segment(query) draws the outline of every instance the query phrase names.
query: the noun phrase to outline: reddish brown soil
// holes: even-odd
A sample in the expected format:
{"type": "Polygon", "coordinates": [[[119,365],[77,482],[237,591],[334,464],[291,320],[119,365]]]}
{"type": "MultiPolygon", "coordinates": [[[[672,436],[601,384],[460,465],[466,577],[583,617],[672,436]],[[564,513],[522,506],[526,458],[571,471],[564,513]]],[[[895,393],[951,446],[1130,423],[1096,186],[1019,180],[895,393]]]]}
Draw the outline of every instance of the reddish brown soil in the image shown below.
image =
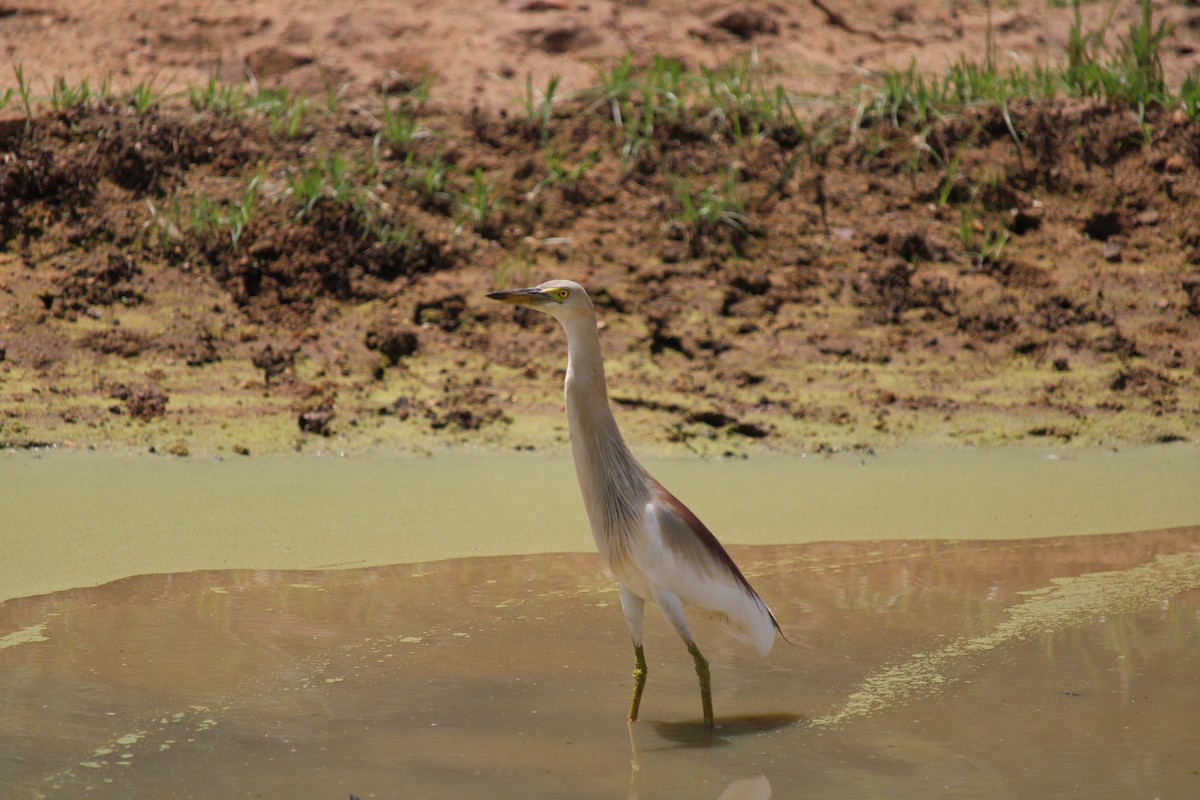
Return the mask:
{"type": "MultiPolygon", "coordinates": [[[[981,57],[988,22],[984,4],[938,0],[739,2],[672,0],[360,0],[350,5],[308,0],[160,0],[5,0],[0,3],[0,27],[7,63],[23,65],[39,85],[61,74],[73,81],[110,77],[117,86],[151,79],[177,91],[215,75],[235,83],[251,72],[263,83],[280,82],[315,96],[348,83],[356,95],[375,93],[381,85],[430,73],[438,76],[437,97],[462,108],[479,103],[499,109],[524,94],[527,73],[541,89],[551,74],[561,75],[565,93],[594,86],[596,65],[630,52],[676,58],[691,65],[719,63],[753,48],[790,92],[823,93],[857,87],[866,72],[905,67],[914,59],[921,71],[939,71],[962,55],[981,57]]],[[[1071,12],[1039,0],[1013,0],[993,5],[992,28],[996,52],[1005,63],[1044,63],[1060,57],[1067,43],[1071,12]]],[[[1166,78],[1175,87],[1196,63],[1196,9],[1194,3],[1155,3],[1156,16],[1177,26],[1164,44],[1166,78]]],[[[1137,3],[1121,3],[1109,29],[1113,42],[1138,17],[1137,3]]],[[[1107,3],[1084,3],[1085,29],[1097,30],[1109,12],[1107,3]]]]}
{"type": "MultiPolygon", "coordinates": [[[[244,452],[409,438],[537,447],[561,438],[559,399],[564,344],[551,322],[487,303],[482,294],[495,287],[569,276],[589,286],[601,314],[614,398],[635,438],[721,452],[758,444],[789,449],[939,440],[989,444],[1029,438],[1111,444],[1195,439],[1200,406],[1200,125],[1170,110],[1151,109],[1142,128],[1131,109],[1082,100],[1013,103],[1008,116],[985,108],[936,122],[922,144],[908,131],[877,123],[850,133],[845,109],[804,106],[802,128],[781,126],[745,143],[704,109],[658,129],[644,150],[625,163],[607,105],[567,93],[596,85],[596,67],[630,50],[639,65],[662,53],[695,69],[753,51],[767,80],[797,92],[851,90],[867,70],[909,63],[937,71],[958,55],[977,56],[986,22],[980,7],[934,2],[868,4],[837,18],[810,4],[547,3],[541,12],[493,2],[318,4],[314,3],[116,2],[0,3],[6,52],[43,96],[56,75],[123,88],[152,79],[166,91],[242,75],[312,93],[312,109],[295,138],[273,131],[260,113],[232,119],[169,98],[142,117],[124,100],[99,100],[66,112],[40,111],[28,126],[15,99],[0,118],[0,446],[62,443],[244,452]],[[405,242],[379,241],[363,217],[326,196],[301,215],[288,189],[299,174],[336,152],[346,157],[376,219],[409,229],[405,242]],[[685,225],[674,175],[698,189],[723,186],[732,169],[746,224],[685,225]],[[433,75],[432,98],[396,100],[420,119],[422,135],[404,148],[377,146],[380,83],[398,94],[433,75]],[[237,240],[191,232],[188,213],[205,196],[229,212],[254,178],[258,209],[237,240]],[[564,78],[553,117],[543,130],[521,110],[526,74],[540,90],[554,73],[564,78]],[[472,225],[452,197],[470,195],[478,172],[502,203],[486,224],[472,225]],[[545,140],[571,165],[591,163],[579,183],[550,182],[545,140]],[[448,165],[446,193],[423,193],[420,178],[438,157],[448,165]],[[1010,236],[999,253],[981,260],[972,247],[999,230],[1010,236]],[[363,172],[374,152],[381,156],[377,175],[363,172]]],[[[996,49],[1045,63],[1064,42],[1068,14],[1023,1],[995,11],[996,49]]],[[[1200,10],[1174,3],[1159,10],[1178,25],[1163,51],[1169,83],[1198,62],[1185,31],[1200,27],[1200,10]]]]}

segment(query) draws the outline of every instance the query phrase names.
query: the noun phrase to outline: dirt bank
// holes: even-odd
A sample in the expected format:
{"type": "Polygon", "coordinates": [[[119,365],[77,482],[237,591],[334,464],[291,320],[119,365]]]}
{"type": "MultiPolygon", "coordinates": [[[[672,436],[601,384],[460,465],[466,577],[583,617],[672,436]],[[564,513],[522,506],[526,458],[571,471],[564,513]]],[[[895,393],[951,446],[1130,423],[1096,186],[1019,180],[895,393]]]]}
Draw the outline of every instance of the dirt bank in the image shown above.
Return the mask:
{"type": "MultiPolygon", "coordinates": [[[[986,19],[983,8],[914,2],[848,20],[814,5],[749,4],[682,13],[683,4],[452,3],[392,11],[258,2],[227,11],[116,2],[11,7],[0,18],[12,58],[40,104],[27,114],[12,94],[0,126],[0,446],[126,446],[179,454],[454,443],[543,448],[561,443],[562,336],[550,324],[485,302],[487,290],[565,276],[587,284],[599,307],[614,399],[631,437],[709,452],[875,447],[920,440],[988,444],[1037,439],[1110,445],[1195,439],[1200,413],[1200,124],[1179,110],[1084,99],[1024,99],[915,121],[910,109],[846,102],[865,70],[917,64],[934,72],[985,42],[1034,62],[1061,54],[1070,13],[1021,2],[986,19]],[[258,85],[208,81],[237,79],[249,65],[258,85]]],[[[1197,61],[1184,33],[1200,16],[1175,3],[1158,11],[1177,25],[1161,48],[1167,82],[1180,80],[1197,61]]],[[[1131,24],[1122,9],[1110,30],[1131,24]]]]}

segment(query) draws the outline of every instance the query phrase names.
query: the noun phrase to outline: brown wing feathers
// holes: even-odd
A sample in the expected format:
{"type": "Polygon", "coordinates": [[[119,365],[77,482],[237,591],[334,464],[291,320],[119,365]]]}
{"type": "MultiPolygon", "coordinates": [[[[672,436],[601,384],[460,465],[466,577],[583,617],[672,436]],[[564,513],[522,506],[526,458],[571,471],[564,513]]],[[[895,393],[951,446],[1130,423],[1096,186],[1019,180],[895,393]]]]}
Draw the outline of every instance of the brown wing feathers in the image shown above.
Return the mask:
{"type": "Polygon", "coordinates": [[[695,538],[696,542],[711,559],[722,566],[748,594],[755,598],[769,614],[777,631],[782,632],[772,612],[761,599],[721,544],[698,517],[681,501],[672,494],[655,479],[651,477],[652,490],[656,499],[671,509],[686,525],[695,538]]]}

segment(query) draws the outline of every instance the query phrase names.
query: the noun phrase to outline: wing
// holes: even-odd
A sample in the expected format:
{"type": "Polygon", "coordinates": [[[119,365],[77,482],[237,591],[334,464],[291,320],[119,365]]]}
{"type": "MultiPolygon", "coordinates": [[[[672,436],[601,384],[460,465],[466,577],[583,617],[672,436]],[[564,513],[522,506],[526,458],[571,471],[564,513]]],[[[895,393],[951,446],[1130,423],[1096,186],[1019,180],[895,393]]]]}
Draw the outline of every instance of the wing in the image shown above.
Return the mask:
{"type": "Polygon", "coordinates": [[[778,625],[771,611],[757,594],[717,539],[689,509],[651,477],[651,500],[646,509],[646,540],[633,554],[638,565],[651,581],[679,596],[684,602],[726,622],[737,636],[753,644],[761,655],[766,655],[771,648],[778,625]]]}

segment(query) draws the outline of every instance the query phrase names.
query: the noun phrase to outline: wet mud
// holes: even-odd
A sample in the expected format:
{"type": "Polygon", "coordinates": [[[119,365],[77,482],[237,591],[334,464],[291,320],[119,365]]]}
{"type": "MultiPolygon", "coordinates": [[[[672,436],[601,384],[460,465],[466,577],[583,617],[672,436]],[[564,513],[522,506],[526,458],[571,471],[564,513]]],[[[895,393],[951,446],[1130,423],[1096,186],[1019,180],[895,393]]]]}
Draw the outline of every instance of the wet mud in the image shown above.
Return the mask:
{"type": "Polygon", "coordinates": [[[1005,797],[1190,796],[1200,785],[1197,665],[1200,654],[1200,527],[1128,534],[985,542],[893,541],[732,548],[789,637],[762,662],[720,631],[700,622],[696,635],[713,666],[717,731],[704,735],[690,659],[662,621],[648,621],[649,681],[639,724],[625,723],[632,659],[617,594],[595,555],[546,555],[474,559],[341,571],[234,570],[148,576],[0,604],[0,794],[6,797],[460,797],[473,795],[539,797],[1005,797]]]}

